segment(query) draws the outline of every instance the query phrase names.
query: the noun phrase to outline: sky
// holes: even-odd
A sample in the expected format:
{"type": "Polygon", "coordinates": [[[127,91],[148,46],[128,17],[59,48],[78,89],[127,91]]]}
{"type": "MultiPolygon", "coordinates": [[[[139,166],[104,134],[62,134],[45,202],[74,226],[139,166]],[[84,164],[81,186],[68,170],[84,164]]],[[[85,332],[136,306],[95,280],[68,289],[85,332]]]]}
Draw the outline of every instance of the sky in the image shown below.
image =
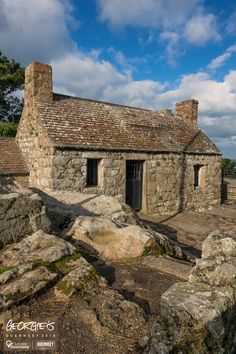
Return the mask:
{"type": "Polygon", "coordinates": [[[72,95],[156,110],[167,108],[175,109],[175,102],[193,98],[199,100],[199,127],[211,137],[225,157],[236,159],[236,0],[76,0],[0,0],[0,50],[8,56],[18,61],[24,66],[35,60],[52,65],[53,71],[54,91],[72,95]]]}

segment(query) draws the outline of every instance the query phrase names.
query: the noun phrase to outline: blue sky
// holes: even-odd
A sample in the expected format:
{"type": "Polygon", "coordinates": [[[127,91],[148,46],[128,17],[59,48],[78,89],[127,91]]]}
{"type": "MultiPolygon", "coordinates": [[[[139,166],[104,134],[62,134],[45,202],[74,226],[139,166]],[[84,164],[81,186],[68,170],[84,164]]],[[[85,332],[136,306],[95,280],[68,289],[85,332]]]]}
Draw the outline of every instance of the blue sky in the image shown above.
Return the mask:
{"type": "Polygon", "coordinates": [[[190,98],[199,99],[199,125],[215,142],[222,151],[224,156],[236,159],[236,0],[227,1],[179,0],[44,0],[37,1],[25,0],[0,0],[0,48],[4,54],[11,56],[26,65],[35,60],[52,64],[53,70],[55,91],[73,95],[159,110],[165,107],[174,109],[175,102],[190,98]]]}

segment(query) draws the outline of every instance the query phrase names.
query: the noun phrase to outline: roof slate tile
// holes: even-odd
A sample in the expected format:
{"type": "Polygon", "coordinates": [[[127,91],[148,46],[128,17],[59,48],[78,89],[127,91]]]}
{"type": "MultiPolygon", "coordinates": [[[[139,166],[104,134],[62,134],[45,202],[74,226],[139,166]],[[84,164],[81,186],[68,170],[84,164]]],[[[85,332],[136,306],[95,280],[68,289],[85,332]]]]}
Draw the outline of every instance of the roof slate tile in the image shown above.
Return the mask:
{"type": "Polygon", "coordinates": [[[158,152],[158,151],[203,153],[212,154],[221,154],[214,143],[200,130],[193,127],[180,118],[170,116],[154,111],[113,104],[85,99],[56,94],[54,94],[54,102],[49,102],[37,103],[38,112],[42,122],[46,129],[54,145],[61,147],[80,148],[107,149],[158,152]]]}

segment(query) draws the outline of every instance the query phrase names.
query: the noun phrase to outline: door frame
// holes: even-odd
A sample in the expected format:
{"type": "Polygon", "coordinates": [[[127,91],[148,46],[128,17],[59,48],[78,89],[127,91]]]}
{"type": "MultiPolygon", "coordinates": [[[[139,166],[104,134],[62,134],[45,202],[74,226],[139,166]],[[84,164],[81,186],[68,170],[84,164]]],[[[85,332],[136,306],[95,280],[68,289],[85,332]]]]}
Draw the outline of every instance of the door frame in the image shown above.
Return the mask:
{"type": "Polygon", "coordinates": [[[125,180],[125,201],[126,203],[127,189],[127,161],[138,161],[142,162],[142,186],[141,203],[141,207],[139,211],[146,213],[147,207],[146,200],[147,202],[146,193],[147,184],[146,181],[146,161],[147,160],[136,157],[138,158],[125,158],[125,180]]]}

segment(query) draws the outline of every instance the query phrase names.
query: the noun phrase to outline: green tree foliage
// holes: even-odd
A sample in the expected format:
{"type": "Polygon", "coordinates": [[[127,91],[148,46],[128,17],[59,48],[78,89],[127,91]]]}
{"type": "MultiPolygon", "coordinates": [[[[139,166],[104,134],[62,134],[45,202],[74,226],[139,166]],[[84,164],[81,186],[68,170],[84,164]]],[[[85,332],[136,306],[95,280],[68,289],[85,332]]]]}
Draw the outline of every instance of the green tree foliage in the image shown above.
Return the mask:
{"type": "Polygon", "coordinates": [[[236,178],[236,162],[230,159],[224,158],[222,160],[222,168],[224,177],[232,178],[236,178]]]}
{"type": "Polygon", "coordinates": [[[18,122],[20,117],[23,105],[23,99],[20,98],[13,94],[15,94],[17,90],[22,90],[24,82],[24,68],[20,66],[20,64],[11,59],[4,55],[0,51],[0,120],[7,121],[13,123],[18,122]]]}
{"type": "Polygon", "coordinates": [[[0,122],[0,137],[15,137],[17,132],[17,124],[8,123],[4,122],[0,122]]]}

